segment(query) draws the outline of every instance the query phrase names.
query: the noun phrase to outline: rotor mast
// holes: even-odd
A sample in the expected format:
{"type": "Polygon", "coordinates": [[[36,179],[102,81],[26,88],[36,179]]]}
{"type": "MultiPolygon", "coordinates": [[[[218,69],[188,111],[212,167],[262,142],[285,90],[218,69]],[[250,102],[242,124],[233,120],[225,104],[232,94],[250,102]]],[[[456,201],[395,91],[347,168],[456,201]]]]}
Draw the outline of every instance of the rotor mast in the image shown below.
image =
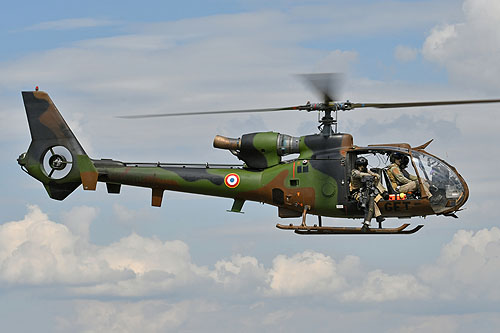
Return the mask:
{"type": "Polygon", "coordinates": [[[340,93],[344,80],[344,75],[339,73],[317,73],[313,74],[304,74],[300,76],[306,84],[318,93],[322,97],[323,103],[313,104],[309,111],[323,111],[324,113],[323,117],[319,120],[320,124],[319,128],[321,135],[328,137],[338,132],[337,121],[337,112],[342,109],[342,105],[336,102],[340,100],[340,93]]]}
{"type": "Polygon", "coordinates": [[[325,115],[321,118],[320,123],[321,123],[319,127],[318,128],[323,136],[328,137],[338,132],[337,124],[337,110],[335,109],[324,109],[325,115]],[[334,115],[332,117],[332,113],[333,111],[334,115]]]}

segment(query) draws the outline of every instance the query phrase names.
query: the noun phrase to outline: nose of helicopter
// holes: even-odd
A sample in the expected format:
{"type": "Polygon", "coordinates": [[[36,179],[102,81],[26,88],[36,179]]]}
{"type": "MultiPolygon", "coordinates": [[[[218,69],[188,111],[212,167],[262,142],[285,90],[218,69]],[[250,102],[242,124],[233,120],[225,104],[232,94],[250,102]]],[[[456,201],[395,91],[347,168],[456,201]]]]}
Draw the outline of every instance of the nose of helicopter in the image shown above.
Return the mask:
{"type": "Polygon", "coordinates": [[[421,178],[426,180],[429,185],[429,189],[432,195],[430,199],[431,206],[436,214],[445,214],[452,213],[460,209],[464,205],[468,198],[469,192],[467,184],[461,175],[457,172],[455,168],[438,158],[421,151],[412,151],[412,155],[416,166],[418,167],[421,178]]]}
{"type": "Polygon", "coordinates": [[[432,209],[438,214],[443,214],[452,213],[460,209],[464,205],[468,198],[468,190],[466,182],[458,173],[454,172],[454,177],[450,177],[446,183],[442,182],[437,185],[431,185],[431,193],[434,192],[432,197],[430,199],[432,209]]]}

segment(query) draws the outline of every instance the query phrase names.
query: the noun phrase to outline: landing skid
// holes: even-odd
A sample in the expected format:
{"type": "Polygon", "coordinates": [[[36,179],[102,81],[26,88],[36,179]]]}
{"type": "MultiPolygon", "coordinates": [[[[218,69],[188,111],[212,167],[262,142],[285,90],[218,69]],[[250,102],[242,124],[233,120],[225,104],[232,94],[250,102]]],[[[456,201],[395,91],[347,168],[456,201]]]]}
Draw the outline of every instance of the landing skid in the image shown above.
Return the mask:
{"type": "Polygon", "coordinates": [[[303,235],[313,235],[336,234],[362,234],[366,235],[375,234],[412,234],[416,232],[421,229],[424,225],[419,225],[414,228],[409,230],[404,230],[411,224],[404,224],[399,227],[395,228],[386,228],[346,227],[337,227],[317,226],[295,225],[287,225],[277,224],[276,227],[280,229],[289,230],[294,230],[295,233],[303,235]]]}

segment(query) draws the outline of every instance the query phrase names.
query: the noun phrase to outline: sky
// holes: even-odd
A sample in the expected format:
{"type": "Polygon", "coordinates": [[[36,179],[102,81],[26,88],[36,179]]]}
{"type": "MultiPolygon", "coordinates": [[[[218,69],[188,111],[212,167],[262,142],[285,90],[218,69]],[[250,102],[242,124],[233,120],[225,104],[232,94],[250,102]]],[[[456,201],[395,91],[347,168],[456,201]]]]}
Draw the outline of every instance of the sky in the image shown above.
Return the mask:
{"type": "MultiPolygon", "coordinates": [[[[62,202],[51,200],[41,184],[21,171],[15,159],[28,148],[31,139],[20,92],[38,87],[48,93],[91,158],[112,158],[123,161],[239,163],[229,152],[211,148],[214,135],[238,137],[246,133],[271,130],[295,136],[317,133],[317,118],[315,114],[291,113],[208,116],[201,119],[174,118],[134,120],[116,119],[116,115],[289,106],[320,99],[295,76],[300,73],[343,72],[347,78],[342,98],[357,102],[384,102],[500,98],[500,2],[495,0],[391,1],[312,1],[290,0],[266,1],[133,1],[29,1],[5,3],[0,14],[0,238],[0,319],[3,329],[15,332],[153,332],[164,331],[247,332],[357,331],[392,332],[497,332],[500,325],[500,235],[497,194],[500,185],[495,166],[499,164],[498,105],[463,106],[383,110],[360,110],[339,114],[339,131],[353,134],[355,145],[403,142],[416,146],[434,138],[427,150],[454,165],[469,184],[470,198],[458,219],[435,217],[387,220],[386,226],[425,224],[424,228],[412,236],[301,236],[274,228],[280,221],[275,207],[246,202],[242,214],[228,213],[232,200],[166,191],[161,209],[150,205],[150,190],[124,187],[120,195],[108,195],[102,183],[94,193],[80,188],[62,202]]],[[[325,219],[325,224],[355,226],[360,221],[325,219]]]]}

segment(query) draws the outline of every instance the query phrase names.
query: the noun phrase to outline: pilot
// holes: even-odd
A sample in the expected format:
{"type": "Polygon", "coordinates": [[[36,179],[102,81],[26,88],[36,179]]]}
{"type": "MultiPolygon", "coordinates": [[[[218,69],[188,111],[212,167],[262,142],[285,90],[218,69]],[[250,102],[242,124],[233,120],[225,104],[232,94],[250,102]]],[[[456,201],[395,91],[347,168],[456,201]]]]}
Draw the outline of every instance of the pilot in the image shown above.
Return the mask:
{"type": "MultiPolygon", "coordinates": [[[[370,176],[374,177],[374,184],[378,191],[374,199],[375,202],[374,207],[374,213],[377,222],[381,223],[386,219],[382,217],[379,207],[375,204],[382,199],[382,196],[387,196],[387,192],[384,187],[380,183],[380,177],[378,174],[371,171],[367,169],[368,162],[365,157],[358,157],[355,162],[355,167],[351,173],[351,193],[356,200],[359,201],[361,197],[360,191],[363,185],[362,182],[362,176],[370,176]]],[[[370,226],[370,220],[365,220],[362,225],[368,227],[370,226]]]]}
{"type": "MultiPolygon", "coordinates": [[[[388,171],[388,175],[390,180],[393,187],[397,192],[402,193],[415,192],[419,187],[418,177],[410,174],[405,170],[409,164],[409,160],[408,156],[398,152],[391,154],[391,160],[393,163],[389,166],[388,171]]],[[[423,186],[425,193],[429,200],[432,196],[431,192],[429,190],[429,184],[424,180],[423,186]]]]}
{"type": "Polygon", "coordinates": [[[409,173],[406,169],[407,169],[409,162],[409,158],[407,155],[403,155],[400,167],[401,173],[402,171],[403,176],[411,180],[418,180],[418,178],[417,177],[410,174],[409,173]]]}

